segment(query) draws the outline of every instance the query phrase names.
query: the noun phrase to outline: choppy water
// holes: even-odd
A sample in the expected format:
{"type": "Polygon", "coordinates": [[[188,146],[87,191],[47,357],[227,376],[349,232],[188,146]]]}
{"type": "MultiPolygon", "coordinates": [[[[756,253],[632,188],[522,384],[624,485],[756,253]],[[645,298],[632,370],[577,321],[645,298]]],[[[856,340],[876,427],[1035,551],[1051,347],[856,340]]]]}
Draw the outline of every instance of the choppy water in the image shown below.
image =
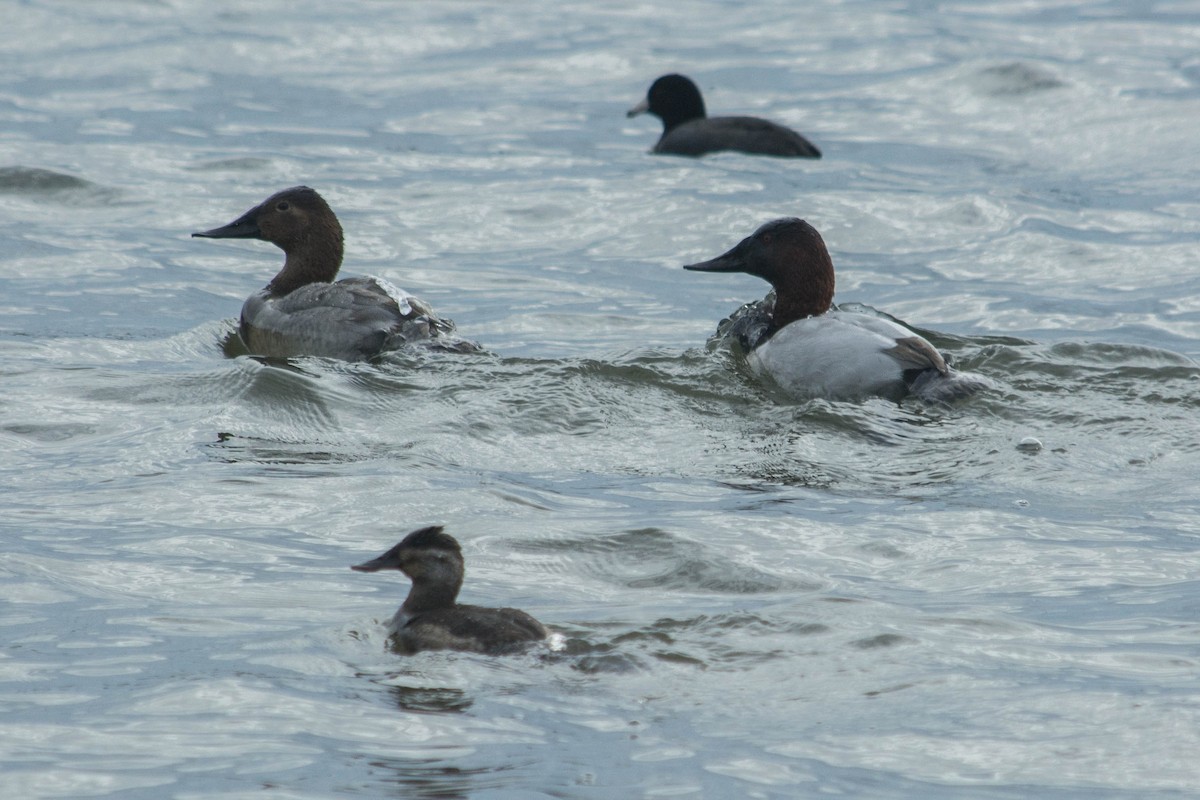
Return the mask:
{"type": "Polygon", "coordinates": [[[463,3],[9,2],[0,29],[0,532],[0,796],[28,798],[621,797],[1170,797],[1200,792],[1200,543],[1195,480],[1200,471],[1200,278],[1197,268],[1200,9],[1185,3],[463,3]],[[801,214],[824,232],[839,270],[838,301],[867,303],[926,331],[959,365],[999,381],[997,391],[956,406],[781,402],[704,344],[720,319],[767,288],[755,278],[685,274],[679,265],[719,253],[770,217],[801,214]],[[299,361],[292,370],[222,354],[242,299],[272,275],[280,256],[268,244],[192,241],[187,234],[226,222],[276,189],[303,182],[320,189],[348,232],[347,273],[380,273],[426,299],[489,349],[483,356],[397,356],[378,366],[299,361]],[[445,653],[403,659],[385,651],[382,626],[407,589],[402,577],[349,572],[418,524],[444,523],[465,545],[468,602],[523,607],[568,638],[563,652],[499,659],[445,653]],[[699,161],[649,156],[657,121],[623,117],[656,75],[676,69],[697,78],[714,113],[758,113],[795,125],[826,153],[814,164],[723,155],[699,161]]]}

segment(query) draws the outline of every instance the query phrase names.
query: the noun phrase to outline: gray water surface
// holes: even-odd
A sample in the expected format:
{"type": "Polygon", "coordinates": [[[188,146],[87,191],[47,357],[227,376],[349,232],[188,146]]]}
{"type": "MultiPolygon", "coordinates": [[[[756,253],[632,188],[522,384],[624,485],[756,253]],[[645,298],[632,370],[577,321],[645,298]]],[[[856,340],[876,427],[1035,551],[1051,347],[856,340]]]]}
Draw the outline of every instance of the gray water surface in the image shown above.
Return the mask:
{"type": "Polygon", "coordinates": [[[1187,3],[546,3],[36,2],[9,2],[0,29],[0,625],[0,796],[16,798],[644,797],[1133,798],[1190,796],[1200,790],[1200,537],[1195,477],[1200,473],[1200,274],[1197,270],[1200,10],[1187,3]],[[752,276],[686,274],[679,266],[718,254],[773,216],[801,215],[823,232],[838,269],[838,302],[866,304],[924,331],[959,367],[991,377],[996,390],[959,404],[789,402],[749,378],[731,354],[705,345],[720,320],[768,288],[752,276]],[[487,349],[482,355],[396,354],[377,364],[268,363],[223,352],[243,299],[270,279],[282,258],[270,244],[189,239],[298,182],[319,189],[347,231],[346,274],[381,274],[426,300],[487,349]],[[418,526],[436,522],[461,539],[468,564],[464,601],[524,608],[563,636],[564,646],[507,659],[435,652],[404,659],[387,651],[384,625],[408,587],[402,576],[349,571],[418,526]],[[825,152],[820,162],[723,155],[697,160],[650,156],[658,121],[623,115],[668,70],[695,77],[713,113],[757,113],[795,126],[825,152]]]}

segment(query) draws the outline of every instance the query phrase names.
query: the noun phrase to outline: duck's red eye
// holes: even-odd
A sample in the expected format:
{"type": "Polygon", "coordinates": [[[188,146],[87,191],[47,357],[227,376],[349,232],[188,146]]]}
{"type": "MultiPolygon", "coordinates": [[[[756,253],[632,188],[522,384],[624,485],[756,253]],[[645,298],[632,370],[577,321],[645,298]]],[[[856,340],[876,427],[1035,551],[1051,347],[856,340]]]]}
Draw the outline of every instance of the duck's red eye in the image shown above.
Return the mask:
{"type": "Polygon", "coordinates": [[[277,204],[276,209],[282,212],[288,211],[291,205],[286,201],[282,201],[277,204]]]}

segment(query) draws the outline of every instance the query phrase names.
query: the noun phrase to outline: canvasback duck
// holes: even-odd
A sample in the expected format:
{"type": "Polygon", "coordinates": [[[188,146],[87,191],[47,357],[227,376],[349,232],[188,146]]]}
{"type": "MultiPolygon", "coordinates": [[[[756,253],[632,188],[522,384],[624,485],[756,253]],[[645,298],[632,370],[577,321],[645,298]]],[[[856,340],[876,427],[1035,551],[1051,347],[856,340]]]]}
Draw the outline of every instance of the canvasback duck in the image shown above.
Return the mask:
{"type": "Polygon", "coordinates": [[[383,555],[350,568],[363,573],[394,569],[402,572],[413,581],[409,593],[389,624],[389,632],[395,651],[409,655],[424,650],[453,650],[491,654],[501,654],[516,651],[531,643],[546,639],[549,631],[526,612],[510,608],[491,608],[455,603],[464,578],[464,563],[459,543],[438,525],[415,530],[383,555]]]}
{"type": "Polygon", "coordinates": [[[707,117],[703,99],[695,83],[683,75],[669,74],[657,79],[651,86],[645,99],[626,113],[629,118],[648,112],[663,121],[663,133],[653,149],[654,153],[695,156],[722,151],[735,151],[744,153],[785,157],[821,158],[821,152],[801,135],[787,127],[757,117],[735,116],[707,117]]]}
{"type": "Polygon", "coordinates": [[[284,266],[266,286],[246,299],[241,312],[239,332],[246,349],[253,355],[276,357],[320,356],[351,361],[365,360],[419,341],[439,348],[463,351],[477,350],[478,346],[454,336],[454,322],[436,316],[428,305],[380,278],[370,276],[349,278],[334,282],[343,260],[343,232],[335,213],[316,191],[303,185],[278,192],[227,225],[191,235],[203,238],[254,238],[271,242],[285,252],[284,266]]]}
{"type": "Polygon", "coordinates": [[[889,319],[865,313],[831,310],[835,284],[834,268],[823,239],[815,228],[799,218],[785,218],[766,223],[729,251],[713,259],[684,266],[689,270],[709,272],[744,272],[766,279],[774,289],[773,305],[770,298],[738,314],[732,331],[747,352],[747,362],[756,375],[768,377],[794,398],[861,399],[870,395],[899,399],[910,393],[928,400],[945,401],[968,395],[991,384],[986,378],[952,370],[937,349],[923,337],[889,319]]]}

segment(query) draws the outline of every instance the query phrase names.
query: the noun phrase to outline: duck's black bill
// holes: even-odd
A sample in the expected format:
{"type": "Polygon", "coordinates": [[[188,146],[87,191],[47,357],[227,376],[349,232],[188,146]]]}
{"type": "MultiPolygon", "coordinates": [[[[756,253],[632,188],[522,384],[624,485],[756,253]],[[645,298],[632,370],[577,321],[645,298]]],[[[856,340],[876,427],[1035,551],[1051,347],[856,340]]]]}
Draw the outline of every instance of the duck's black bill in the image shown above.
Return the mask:
{"type": "Polygon", "coordinates": [[[350,568],[355,571],[366,572],[375,572],[387,568],[388,565],[384,563],[384,558],[380,557],[357,565],[352,565],[350,568]]]}
{"type": "Polygon", "coordinates": [[[746,264],[741,254],[735,249],[707,261],[685,265],[684,269],[692,271],[715,272],[746,272],[746,264]]]}
{"type": "Polygon", "coordinates": [[[193,233],[192,237],[207,238],[261,238],[261,231],[255,219],[244,216],[226,225],[206,231],[193,233]]]}
{"type": "Polygon", "coordinates": [[[685,265],[684,269],[693,271],[716,272],[747,272],[750,261],[750,254],[754,247],[753,237],[748,237],[726,252],[721,255],[706,261],[685,265]]]}
{"type": "Polygon", "coordinates": [[[404,548],[403,542],[398,544],[382,555],[361,564],[352,566],[351,569],[362,572],[374,572],[387,569],[399,569],[404,548]]]}
{"type": "Polygon", "coordinates": [[[626,113],[627,118],[631,118],[647,112],[649,111],[649,99],[647,97],[633,107],[629,109],[626,113]]]}

